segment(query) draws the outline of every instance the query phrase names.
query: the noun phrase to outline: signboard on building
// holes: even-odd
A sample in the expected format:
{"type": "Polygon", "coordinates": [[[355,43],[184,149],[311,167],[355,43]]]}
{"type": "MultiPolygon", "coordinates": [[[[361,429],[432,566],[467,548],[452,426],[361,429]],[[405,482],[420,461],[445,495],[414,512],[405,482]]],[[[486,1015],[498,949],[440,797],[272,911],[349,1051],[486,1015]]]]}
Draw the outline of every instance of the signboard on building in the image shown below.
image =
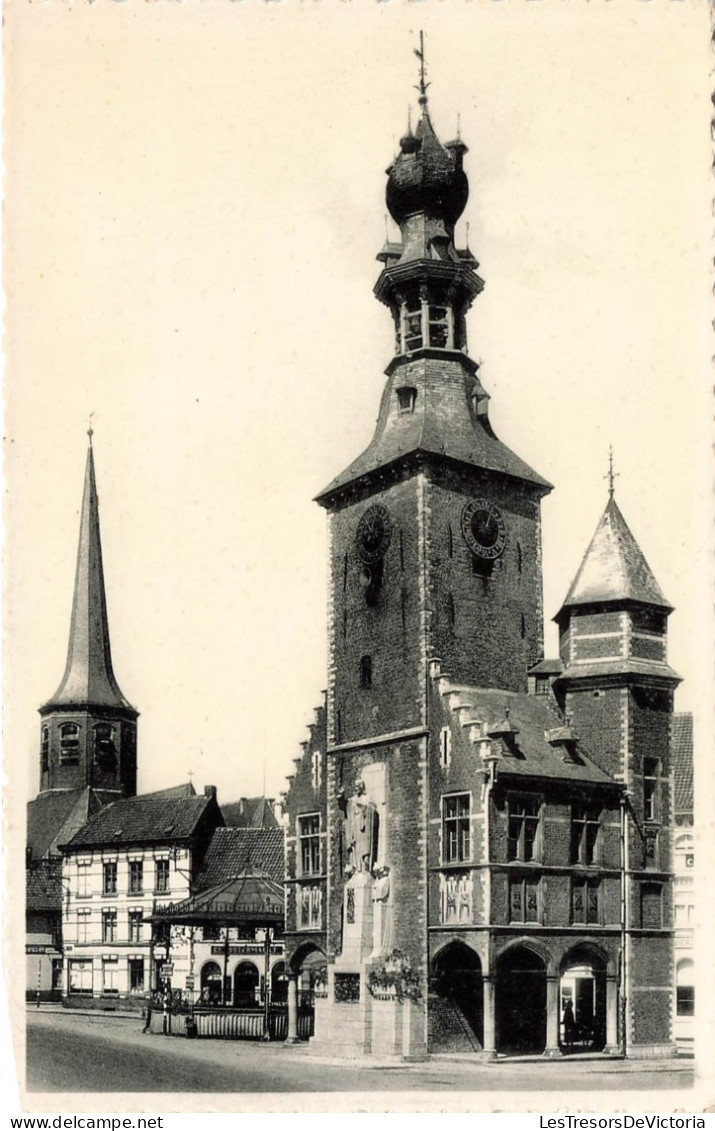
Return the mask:
{"type": "Polygon", "coordinates": [[[162,979],[166,980],[170,978],[173,974],[174,970],[174,963],[163,963],[160,969],[160,975],[162,979]]]}
{"type": "MultiPolygon", "coordinates": [[[[228,952],[229,955],[264,954],[265,950],[264,945],[260,943],[245,943],[236,945],[229,945],[228,952]]],[[[225,945],[212,945],[211,950],[212,955],[224,955],[227,953],[225,945]]],[[[282,953],[282,944],[271,944],[270,950],[272,954],[278,954],[282,953]]]]}

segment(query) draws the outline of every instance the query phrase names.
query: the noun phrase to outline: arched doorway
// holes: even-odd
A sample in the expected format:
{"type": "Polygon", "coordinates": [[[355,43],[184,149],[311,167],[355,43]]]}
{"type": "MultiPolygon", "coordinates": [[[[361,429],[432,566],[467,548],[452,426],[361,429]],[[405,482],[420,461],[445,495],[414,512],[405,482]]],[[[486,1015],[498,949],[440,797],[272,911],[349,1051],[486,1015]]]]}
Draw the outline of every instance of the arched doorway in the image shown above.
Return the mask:
{"type": "Polygon", "coordinates": [[[578,1051],[601,1051],[606,1044],[607,982],[607,960],[595,947],[581,945],[570,951],[565,957],[561,965],[560,994],[560,1045],[563,1052],[578,1051]]]}
{"type": "Polygon", "coordinates": [[[285,970],[285,964],[282,962],[277,962],[273,967],[271,971],[271,1000],[273,1004],[281,1005],[286,1003],[287,999],[287,976],[285,970]]]}
{"type": "Polygon", "coordinates": [[[325,954],[318,947],[307,945],[300,948],[294,955],[291,961],[291,968],[297,976],[297,984],[299,999],[299,1003],[312,1006],[314,995],[323,996],[327,990],[327,960],[325,954]]]}
{"type": "Polygon", "coordinates": [[[255,1007],[258,1002],[259,973],[257,968],[253,962],[243,961],[236,966],[233,977],[233,1005],[239,1008],[248,1008],[255,1007]]]}
{"type": "Polygon", "coordinates": [[[483,1047],[483,993],[481,959],[471,948],[460,942],[449,943],[433,959],[428,1006],[428,1039],[430,1052],[469,1052],[480,1051],[483,1047]]]}
{"type": "Polygon", "coordinates": [[[523,945],[517,945],[507,950],[498,960],[495,1000],[496,1039],[498,1052],[515,1054],[542,1053],[546,1045],[546,967],[542,958],[532,949],[523,945]]]}
{"type": "Polygon", "coordinates": [[[204,963],[201,969],[200,979],[201,993],[201,1002],[205,1004],[214,1005],[220,1005],[222,1000],[222,977],[219,965],[213,961],[209,961],[204,963]]]}

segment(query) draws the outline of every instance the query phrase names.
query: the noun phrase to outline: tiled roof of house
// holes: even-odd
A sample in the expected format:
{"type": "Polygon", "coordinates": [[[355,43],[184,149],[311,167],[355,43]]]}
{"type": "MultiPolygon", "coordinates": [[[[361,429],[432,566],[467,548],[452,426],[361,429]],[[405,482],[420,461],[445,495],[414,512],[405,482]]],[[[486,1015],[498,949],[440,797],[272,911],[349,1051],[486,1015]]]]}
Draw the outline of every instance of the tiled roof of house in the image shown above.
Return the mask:
{"type": "Polygon", "coordinates": [[[475,720],[483,724],[483,732],[502,730],[505,717],[517,732],[508,745],[499,741],[492,741],[492,749],[495,754],[503,747],[497,765],[497,777],[541,778],[617,786],[615,780],[589,757],[587,750],[578,741],[572,757],[566,754],[563,746],[551,744],[547,738],[547,731],[554,738],[564,737],[565,720],[549,697],[455,685],[449,688],[458,692],[460,706],[467,706],[471,709],[462,716],[465,722],[475,720]]]}
{"type": "Polygon", "coordinates": [[[667,610],[673,609],[665,598],[638,544],[612,495],[600,520],[563,605],[564,609],[574,606],[628,600],[649,604],[667,610]]]}
{"type": "Polygon", "coordinates": [[[30,913],[36,913],[52,911],[61,913],[62,901],[61,868],[62,862],[60,856],[33,861],[26,869],[26,910],[30,913]]]}
{"type": "Polygon", "coordinates": [[[180,797],[166,797],[149,795],[120,800],[100,811],[84,825],[65,846],[69,849],[97,846],[182,841],[191,837],[212,798],[206,796],[180,797]]]}
{"type": "Polygon", "coordinates": [[[42,793],[27,804],[27,833],[26,842],[34,860],[58,852],[58,844],[67,843],[95,812],[118,797],[116,793],[83,788],[81,789],[42,793]]]}
{"type": "Polygon", "coordinates": [[[171,798],[192,797],[196,797],[196,790],[190,781],[176,786],[141,794],[141,799],[154,798],[171,798]]]}
{"type": "Polygon", "coordinates": [[[283,883],[285,875],[284,832],[282,828],[261,829],[226,827],[215,830],[205,855],[202,870],[197,881],[197,888],[202,889],[210,888],[238,874],[250,865],[263,870],[276,882],[283,883]]]}
{"type": "Polygon", "coordinates": [[[220,805],[226,826],[239,827],[262,828],[277,828],[279,824],[274,811],[272,799],[261,796],[250,798],[242,798],[237,801],[220,805]]]}
{"type": "Polygon", "coordinates": [[[674,787],[674,808],[676,814],[692,814],[694,802],[693,769],[693,715],[689,713],[675,713],[673,717],[673,739],[672,748],[674,787]]]}

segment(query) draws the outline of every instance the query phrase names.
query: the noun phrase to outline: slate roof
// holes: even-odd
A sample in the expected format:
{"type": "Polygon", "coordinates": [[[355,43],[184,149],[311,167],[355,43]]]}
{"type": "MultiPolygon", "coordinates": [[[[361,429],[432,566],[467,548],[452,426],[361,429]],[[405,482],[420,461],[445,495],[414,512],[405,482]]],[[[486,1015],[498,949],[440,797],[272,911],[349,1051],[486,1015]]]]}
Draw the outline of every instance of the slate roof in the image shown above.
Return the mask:
{"type": "Polygon", "coordinates": [[[194,833],[208,806],[215,803],[213,799],[205,796],[182,797],[167,797],[149,795],[120,800],[102,810],[86,823],[65,846],[68,850],[95,846],[164,843],[189,839],[194,833]]]}
{"type": "Polygon", "coordinates": [[[98,812],[103,806],[117,799],[116,792],[100,791],[86,788],[63,791],[49,791],[41,794],[27,804],[27,830],[26,843],[34,859],[58,853],[58,844],[67,843],[94,813],[98,812]]]}
{"type": "Polygon", "coordinates": [[[89,705],[118,708],[136,716],[136,712],[120,690],[113,671],[106,604],[93,451],[90,443],[87,456],[68,650],[65,671],[57,691],[40,709],[43,714],[57,707],[89,705]]]}
{"type": "Polygon", "coordinates": [[[141,799],[154,798],[171,798],[192,797],[196,796],[196,790],[190,781],[176,786],[141,794],[141,799]]]}
{"type": "Polygon", "coordinates": [[[52,857],[32,862],[26,869],[26,912],[31,913],[54,912],[61,913],[62,901],[61,867],[62,862],[60,857],[52,857]]]}
{"type": "Polygon", "coordinates": [[[551,675],[557,675],[562,673],[564,669],[563,661],[559,658],[553,659],[542,659],[528,669],[528,675],[544,674],[551,675]]]}
{"type": "Polygon", "coordinates": [[[250,865],[263,870],[276,882],[283,883],[285,874],[284,832],[282,828],[255,829],[227,827],[215,829],[204,858],[202,870],[197,879],[197,888],[201,890],[217,885],[238,874],[250,865]]]}
{"type": "Polygon", "coordinates": [[[570,665],[563,673],[562,679],[590,678],[595,677],[599,678],[612,675],[628,675],[658,677],[666,679],[673,684],[681,682],[681,678],[667,663],[653,660],[643,660],[631,658],[587,663],[580,662],[570,665]]]}
{"type": "Polygon", "coordinates": [[[268,828],[277,828],[279,824],[274,811],[272,800],[261,796],[250,798],[242,798],[237,801],[220,805],[226,826],[235,827],[268,828]]]}
{"type": "Polygon", "coordinates": [[[693,715],[689,713],[675,713],[673,717],[673,737],[672,748],[674,787],[674,809],[676,814],[692,814],[694,805],[693,762],[694,757],[693,746],[693,715]]]}
{"type": "MultiPolygon", "coordinates": [[[[455,685],[453,689],[458,691],[460,705],[470,705],[469,718],[474,717],[486,725],[486,731],[492,730],[504,720],[507,707],[509,723],[518,730],[514,742],[514,751],[502,754],[497,764],[497,777],[537,778],[607,785],[622,788],[613,778],[596,764],[580,744],[576,746],[575,760],[564,759],[562,747],[554,747],[546,740],[545,732],[564,728],[564,718],[548,697],[489,689],[481,689],[455,685]]],[[[500,744],[493,741],[492,750],[498,754],[500,744]]]]}
{"type": "Polygon", "coordinates": [[[672,607],[665,598],[638,544],[614,499],[610,497],[563,605],[562,610],[576,606],[628,600],[653,605],[671,612],[672,607]]]}
{"type": "Polygon", "coordinates": [[[487,469],[536,485],[546,494],[552,486],[498,439],[488,423],[471,415],[468,409],[469,390],[474,384],[468,360],[447,362],[440,358],[421,356],[401,364],[386,385],[373,438],[367,449],[316,497],[319,503],[326,506],[335,492],[378,469],[401,463],[408,457],[422,454],[467,465],[476,470],[487,469]],[[419,389],[414,413],[401,414],[395,408],[394,389],[405,382],[419,389]],[[433,388],[439,388],[439,395],[432,395],[433,388]]]}

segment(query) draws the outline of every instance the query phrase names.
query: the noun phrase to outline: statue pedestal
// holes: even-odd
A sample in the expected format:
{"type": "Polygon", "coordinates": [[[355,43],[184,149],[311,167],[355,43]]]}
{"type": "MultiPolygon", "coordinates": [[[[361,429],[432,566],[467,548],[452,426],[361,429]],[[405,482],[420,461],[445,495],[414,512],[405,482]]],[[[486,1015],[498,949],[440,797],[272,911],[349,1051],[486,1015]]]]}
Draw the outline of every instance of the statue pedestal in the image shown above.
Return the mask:
{"type": "Polygon", "coordinates": [[[366,872],[357,872],[347,881],[344,891],[343,926],[342,953],[336,957],[335,967],[336,971],[346,971],[361,972],[363,959],[369,955],[373,948],[373,931],[372,876],[366,872]]]}

